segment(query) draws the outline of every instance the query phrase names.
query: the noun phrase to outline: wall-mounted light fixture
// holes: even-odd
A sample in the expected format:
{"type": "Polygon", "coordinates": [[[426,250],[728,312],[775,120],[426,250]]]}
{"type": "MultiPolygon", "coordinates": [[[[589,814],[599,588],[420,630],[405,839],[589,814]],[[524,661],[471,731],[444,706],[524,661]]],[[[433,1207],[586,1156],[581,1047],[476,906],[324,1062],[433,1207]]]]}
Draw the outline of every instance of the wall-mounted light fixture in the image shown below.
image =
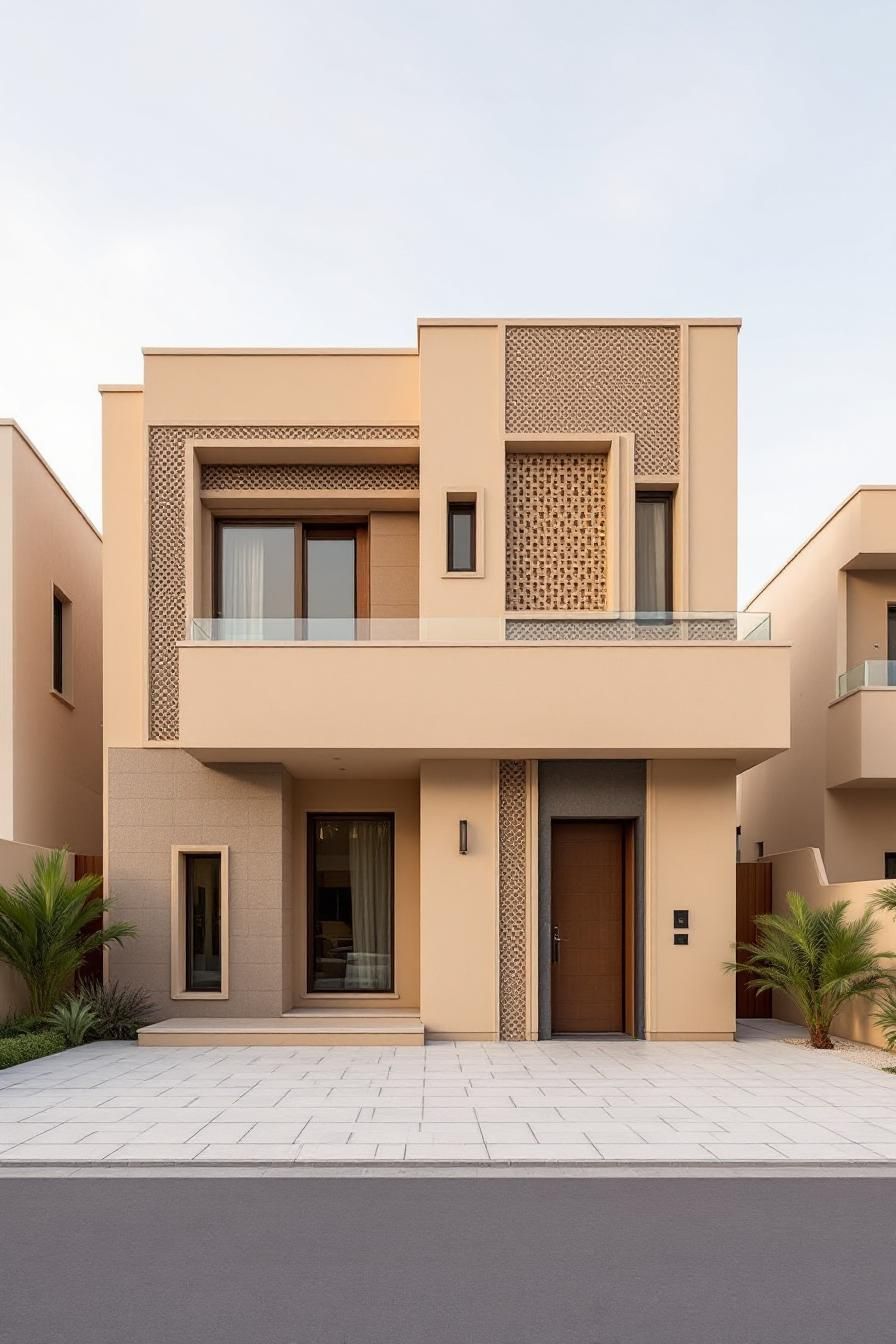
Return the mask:
{"type": "Polygon", "coordinates": [[[463,855],[468,853],[468,823],[466,819],[459,820],[459,852],[463,855]]]}

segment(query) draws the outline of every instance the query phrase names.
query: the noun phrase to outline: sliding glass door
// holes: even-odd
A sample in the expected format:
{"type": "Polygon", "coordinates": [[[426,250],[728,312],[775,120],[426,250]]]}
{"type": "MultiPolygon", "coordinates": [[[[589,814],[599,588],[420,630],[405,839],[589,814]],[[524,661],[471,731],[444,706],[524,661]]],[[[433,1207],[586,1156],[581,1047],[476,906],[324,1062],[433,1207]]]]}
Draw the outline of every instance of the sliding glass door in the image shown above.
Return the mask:
{"type": "Polygon", "coordinates": [[[325,525],[297,520],[265,520],[219,519],[216,526],[215,567],[215,609],[217,638],[237,640],[291,640],[299,637],[315,640],[351,640],[357,637],[357,619],[367,617],[367,529],[363,524],[325,525]]]}
{"type": "Polygon", "coordinates": [[[390,992],[393,987],[393,840],[394,820],[392,814],[327,814],[309,816],[308,859],[308,990],[315,993],[390,992]]]}

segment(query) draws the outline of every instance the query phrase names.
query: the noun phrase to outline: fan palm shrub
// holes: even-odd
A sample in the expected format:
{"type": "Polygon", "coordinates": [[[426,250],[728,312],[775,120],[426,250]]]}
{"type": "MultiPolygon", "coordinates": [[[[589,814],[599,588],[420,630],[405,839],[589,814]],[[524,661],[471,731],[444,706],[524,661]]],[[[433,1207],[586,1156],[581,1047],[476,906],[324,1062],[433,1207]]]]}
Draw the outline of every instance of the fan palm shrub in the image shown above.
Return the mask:
{"type": "Polygon", "coordinates": [[[35,856],[31,877],[21,879],[11,891],[0,886],[0,960],[12,967],[22,978],[29,992],[32,1015],[44,1017],[62,997],[89,953],[110,943],[119,943],[137,933],[130,923],[116,922],[91,930],[86,927],[111,910],[112,901],[96,896],[102,878],[91,874],[71,882],[68,873],[69,856],[67,850],[60,849],[35,856]]]}
{"type": "MultiPolygon", "coordinates": [[[[896,987],[892,987],[883,997],[874,1016],[876,1023],[881,1029],[890,1050],[896,1049],[896,987]]],[[[885,913],[896,915],[896,885],[888,885],[878,891],[872,899],[871,906],[885,913]]]]}
{"type": "Polygon", "coordinates": [[[799,892],[788,892],[787,897],[788,913],[756,916],[757,942],[737,944],[745,960],[726,964],[725,970],[750,976],[749,985],[760,993],[779,989],[796,1005],[808,1029],[811,1046],[822,1049],[833,1049],[829,1031],[835,1014],[851,999],[872,998],[880,991],[896,993],[896,973],[886,965],[896,954],[873,950],[878,926],[870,907],[858,919],[847,920],[848,901],[838,901],[823,909],[813,911],[799,892]]]}
{"type": "Polygon", "coordinates": [[[54,1006],[45,1019],[47,1027],[52,1031],[57,1032],[63,1037],[67,1049],[82,1045],[96,1025],[97,1016],[92,1006],[78,995],[70,994],[54,1006]]]}

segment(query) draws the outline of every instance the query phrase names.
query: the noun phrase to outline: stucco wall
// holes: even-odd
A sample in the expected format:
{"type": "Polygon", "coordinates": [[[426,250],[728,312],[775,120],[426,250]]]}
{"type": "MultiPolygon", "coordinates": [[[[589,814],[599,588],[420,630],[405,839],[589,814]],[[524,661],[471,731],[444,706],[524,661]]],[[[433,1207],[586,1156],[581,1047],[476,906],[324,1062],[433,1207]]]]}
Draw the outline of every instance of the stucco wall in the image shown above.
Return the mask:
{"type": "Polygon", "coordinates": [[[723,973],[722,963],[731,959],[735,935],[735,772],[731,761],[653,760],[648,773],[646,960],[646,1033],[650,1039],[731,1038],[735,1029],[735,988],[732,977],[723,973]],[[690,911],[689,945],[674,945],[673,910],[686,909],[690,911]]]}
{"type": "MultiPolygon", "coordinates": [[[[773,892],[773,908],[776,914],[787,910],[786,895],[789,891],[799,891],[813,910],[826,908],[839,899],[850,902],[846,917],[853,919],[860,917],[870,900],[883,884],[881,880],[867,881],[829,882],[822,857],[816,847],[774,854],[771,859],[773,892]]],[[[886,1042],[880,1030],[873,1021],[873,1005],[865,1000],[857,1000],[843,1009],[834,1020],[833,1034],[885,1048],[886,1042]]],[[[896,951],[896,922],[890,916],[878,914],[877,951],[896,951]]],[[[774,1015],[788,1021],[801,1022],[800,1014],[785,995],[776,992],[773,997],[774,1015]]]]}
{"type": "Polygon", "coordinates": [[[78,853],[99,853],[102,843],[101,671],[101,540],[31,446],[13,427],[0,427],[12,457],[12,705],[13,709],[12,838],[31,844],[66,846],[78,853]],[[52,691],[52,605],[54,585],[71,601],[72,686],[64,701],[52,691]]]}
{"type": "Polygon", "coordinates": [[[497,1032],[497,770],[495,761],[469,760],[423,761],[420,773],[420,1004],[422,1020],[430,1034],[493,1040],[497,1032]],[[459,854],[459,819],[468,820],[468,854],[459,854]]]}
{"type": "Polygon", "coordinates": [[[419,610],[419,516],[415,513],[381,512],[371,514],[369,520],[370,609],[371,618],[405,619],[417,617],[419,610]]]}
{"type": "Polygon", "coordinates": [[[288,775],[278,766],[207,767],[178,749],[114,749],[109,753],[108,858],[105,892],[115,903],[115,915],[137,925],[138,937],[110,951],[110,975],[125,983],[142,985],[154,998],[162,1015],[259,1017],[279,1015],[289,1005],[290,988],[284,984],[284,904],[288,905],[292,839],[288,775]],[[172,845],[230,845],[230,998],[224,1001],[170,1000],[172,845]]]}

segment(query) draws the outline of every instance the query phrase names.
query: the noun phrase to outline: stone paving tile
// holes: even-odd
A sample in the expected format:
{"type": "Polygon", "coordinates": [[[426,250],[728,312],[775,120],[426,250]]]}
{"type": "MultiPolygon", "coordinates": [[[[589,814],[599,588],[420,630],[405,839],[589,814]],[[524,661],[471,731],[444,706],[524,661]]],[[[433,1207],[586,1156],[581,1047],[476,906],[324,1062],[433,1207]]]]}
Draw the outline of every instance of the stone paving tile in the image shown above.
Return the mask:
{"type": "Polygon", "coordinates": [[[896,1080],[866,1066],[781,1045],[773,1023],[746,1029],[744,1041],[733,1044],[593,1041],[508,1043],[439,1042],[425,1048],[221,1047],[138,1049],[128,1043],[94,1045],[19,1066],[0,1075],[0,1166],[24,1161],[233,1161],[242,1153],[247,1162],[335,1160],[614,1161],[896,1161],[896,1080]]]}

